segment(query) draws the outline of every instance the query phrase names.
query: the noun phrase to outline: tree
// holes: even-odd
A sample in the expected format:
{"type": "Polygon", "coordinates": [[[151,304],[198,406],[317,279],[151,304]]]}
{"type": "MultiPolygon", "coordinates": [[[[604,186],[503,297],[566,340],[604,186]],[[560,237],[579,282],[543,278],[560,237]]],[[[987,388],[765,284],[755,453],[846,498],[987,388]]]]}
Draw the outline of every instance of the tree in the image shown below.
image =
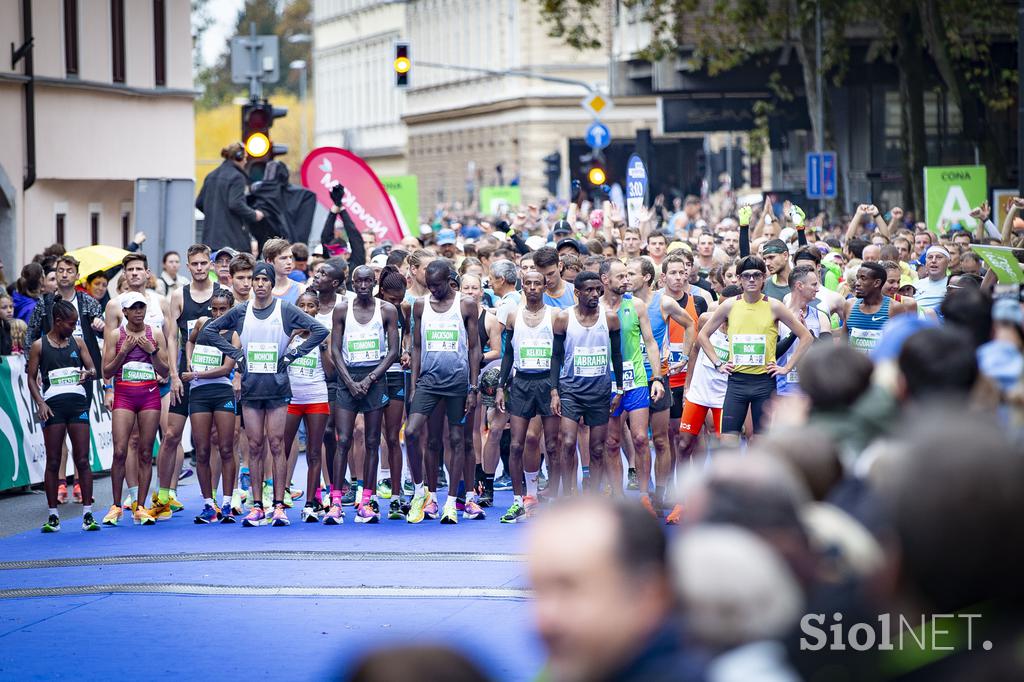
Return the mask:
{"type": "Polygon", "coordinates": [[[291,72],[289,65],[292,61],[300,59],[306,62],[308,70],[312,70],[312,43],[293,43],[288,41],[289,37],[301,34],[309,35],[312,31],[311,14],[311,0],[289,0],[283,4],[280,0],[246,0],[244,7],[239,11],[234,32],[229,38],[215,64],[199,72],[197,80],[203,90],[203,95],[199,101],[200,108],[208,108],[217,106],[247,92],[246,86],[231,83],[230,37],[250,34],[250,24],[255,23],[257,34],[266,35],[273,34],[279,36],[281,80],[277,83],[264,85],[265,96],[269,97],[277,93],[287,92],[297,96],[299,87],[297,75],[291,72]]]}

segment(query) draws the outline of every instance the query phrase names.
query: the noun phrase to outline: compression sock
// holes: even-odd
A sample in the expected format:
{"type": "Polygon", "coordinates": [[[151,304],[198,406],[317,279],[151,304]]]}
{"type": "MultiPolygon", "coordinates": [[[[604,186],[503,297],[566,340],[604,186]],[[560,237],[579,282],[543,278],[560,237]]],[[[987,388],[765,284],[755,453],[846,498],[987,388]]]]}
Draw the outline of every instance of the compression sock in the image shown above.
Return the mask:
{"type": "Polygon", "coordinates": [[[456,498],[458,501],[465,502],[466,487],[464,481],[460,480],[459,484],[456,491],[456,498]]]}
{"type": "Polygon", "coordinates": [[[131,502],[138,502],[138,486],[132,486],[128,488],[128,492],[129,498],[131,502]]]}
{"type": "Polygon", "coordinates": [[[475,465],[475,480],[477,484],[483,483],[486,479],[486,475],[483,466],[480,462],[475,465]]]}
{"type": "Polygon", "coordinates": [[[532,472],[525,472],[526,486],[526,492],[528,496],[536,498],[538,491],[538,479],[539,471],[534,471],[532,472]]]}
{"type": "Polygon", "coordinates": [[[492,497],[494,493],[494,482],[495,478],[494,473],[487,474],[485,473],[484,477],[483,482],[485,493],[492,497]]]}

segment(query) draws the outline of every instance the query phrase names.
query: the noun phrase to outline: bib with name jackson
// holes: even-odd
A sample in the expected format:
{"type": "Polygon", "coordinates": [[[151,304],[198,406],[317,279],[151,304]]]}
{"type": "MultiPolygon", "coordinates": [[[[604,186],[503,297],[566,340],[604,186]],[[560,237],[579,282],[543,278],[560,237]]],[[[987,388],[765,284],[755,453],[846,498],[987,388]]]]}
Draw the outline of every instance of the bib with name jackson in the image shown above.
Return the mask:
{"type": "Polygon", "coordinates": [[[256,374],[277,374],[279,355],[279,348],[277,343],[269,343],[253,342],[248,344],[246,351],[246,358],[249,372],[256,374]]]}
{"type": "Polygon", "coordinates": [[[430,352],[457,352],[458,348],[460,329],[457,321],[433,320],[424,327],[425,351],[430,352]]]}

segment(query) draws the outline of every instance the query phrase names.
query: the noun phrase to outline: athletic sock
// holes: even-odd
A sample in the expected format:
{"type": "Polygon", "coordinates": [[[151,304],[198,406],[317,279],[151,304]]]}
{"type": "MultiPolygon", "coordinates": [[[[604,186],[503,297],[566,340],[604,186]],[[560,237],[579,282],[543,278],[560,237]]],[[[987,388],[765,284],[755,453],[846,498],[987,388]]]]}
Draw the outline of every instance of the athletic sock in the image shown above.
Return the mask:
{"type": "Polygon", "coordinates": [[[454,508],[456,504],[456,499],[451,495],[447,493],[444,505],[444,509],[454,508]]]}
{"type": "Polygon", "coordinates": [[[422,497],[424,494],[424,483],[414,483],[414,497],[422,497]]]}
{"type": "Polygon", "coordinates": [[[475,465],[475,479],[477,483],[483,483],[486,479],[486,475],[483,466],[480,462],[475,465]]]}
{"type": "Polygon", "coordinates": [[[486,493],[493,497],[494,489],[494,482],[495,478],[494,473],[484,474],[484,488],[486,493]]]}
{"type": "Polygon", "coordinates": [[[464,502],[465,501],[466,489],[465,481],[460,480],[456,492],[456,496],[457,500],[464,502]]]}
{"type": "Polygon", "coordinates": [[[519,495],[514,495],[514,504],[518,504],[518,505],[522,506],[523,502],[523,497],[519,495]]]}
{"type": "Polygon", "coordinates": [[[91,504],[87,504],[89,505],[83,505],[83,515],[92,513],[93,509],[91,504]]]}
{"type": "Polygon", "coordinates": [[[58,509],[56,508],[49,508],[49,515],[54,515],[59,517],[58,509]]]}
{"type": "Polygon", "coordinates": [[[224,508],[229,508],[231,504],[231,496],[226,495],[222,495],[222,503],[221,507],[224,508]]]}
{"type": "Polygon", "coordinates": [[[275,507],[277,507],[279,505],[283,506],[283,500],[274,500],[273,505],[275,507]]]}
{"type": "Polygon", "coordinates": [[[332,505],[341,506],[342,498],[343,496],[341,491],[333,488],[330,493],[330,500],[332,505]]]}
{"type": "Polygon", "coordinates": [[[133,486],[128,488],[128,494],[132,502],[138,502],[138,486],[133,486]]]}
{"type": "Polygon", "coordinates": [[[170,488],[169,491],[169,499],[173,501],[178,501],[176,495],[176,489],[174,488],[170,488]]]}
{"type": "Polygon", "coordinates": [[[636,474],[636,468],[634,467],[629,467],[628,469],[628,473],[635,476],[636,474]]]}
{"type": "Polygon", "coordinates": [[[158,491],[158,502],[163,505],[167,504],[170,499],[170,489],[162,487],[158,491]]]}
{"type": "Polygon", "coordinates": [[[204,498],[204,505],[209,505],[207,506],[213,507],[214,505],[214,499],[211,497],[207,498],[204,498]]]}
{"type": "Polygon", "coordinates": [[[361,505],[367,505],[371,498],[371,491],[364,488],[362,492],[361,499],[361,505]]]}
{"type": "Polygon", "coordinates": [[[582,478],[586,479],[590,478],[590,468],[588,465],[584,465],[583,467],[582,465],[582,478]]]}
{"type": "Polygon", "coordinates": [[[526,486],[526,491],[527,495],[536,498],[538,490],[538,479],[539,471],[535,471],[533,472],[525,472],[526,486]]]}

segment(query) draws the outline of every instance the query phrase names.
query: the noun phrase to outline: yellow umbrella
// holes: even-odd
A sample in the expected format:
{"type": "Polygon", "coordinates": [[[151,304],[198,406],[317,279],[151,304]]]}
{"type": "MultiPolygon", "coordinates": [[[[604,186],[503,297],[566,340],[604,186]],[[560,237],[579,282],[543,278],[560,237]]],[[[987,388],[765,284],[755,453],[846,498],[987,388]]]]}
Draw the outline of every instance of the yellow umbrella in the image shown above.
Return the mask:
{"type": "Polygon", "coordinates": [[[80,264],[79,268],[80,278],[79,283],[84,282],[87,276],[98,271],[106,270],[121,264],[122,260],[129,252],[120,248],[104,245],[93,245],[68,252],[68,255],[72,256],[78,260],[80,264]]]}

